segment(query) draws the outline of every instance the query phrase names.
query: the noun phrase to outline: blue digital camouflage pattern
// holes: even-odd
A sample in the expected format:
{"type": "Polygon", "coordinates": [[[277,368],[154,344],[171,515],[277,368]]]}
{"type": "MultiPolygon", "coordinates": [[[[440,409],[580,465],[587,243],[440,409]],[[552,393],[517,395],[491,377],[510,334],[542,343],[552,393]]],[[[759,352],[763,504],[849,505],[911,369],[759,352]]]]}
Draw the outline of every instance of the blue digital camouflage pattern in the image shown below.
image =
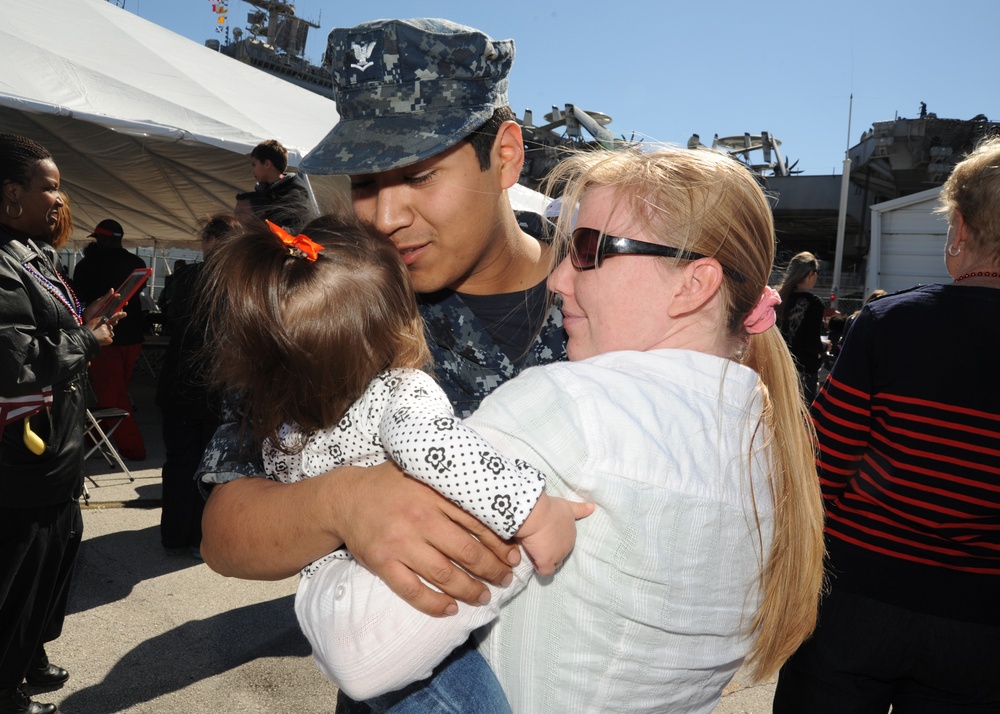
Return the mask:
{"type": "Polygon", "coordinates": [[[366,174],[386,171],[422,161],[452,147],[489,119],[497,107],[507,106],[508,75],[515,55],[513,40],[496,41],[476,29],[440,19],[390,20],[371,21],[352,28],[337,28],[330,33],[326,58],[333,76],[339,121],[325,138],[303,159],[298,168],[309,174],[366,174]]]}
{"type": "Polygon", "coordinates": [[[550,307],[541,330],[523,360],[517,365],[496,345],[484,325],[465,304],[459,295],[449,290],[431,295],[417,295],[425,327],[425,333],[434,361],[434,372],[458,415],[464,419],[477,409],[482,400],[504,382],[512,378],[525,368],[566,359],[566,334],[562,325],[562,312],[555,306],[550,307]]]}
{"type": "MultiPolygon", "coordinates": [[[[549,308],[541,329],[523,360],[517,365],[495,344],[485,326],[455,292],[445,290],[431,296],[417,295],[426,335],[434,362],[434,373],[453,406],[457,415],[463,418],[474,412],[484,398],[503,383],[529,367],[566,359],[566,334],[562,324],[562,313],[555,304],[549,308]]],[[[238,402],[230,402],[224,411],[223,424],[216,432],[205,451],[197,476],[198,480],[210,483],[222,483],[244,476],[265,476],[259,450],[254,454],[250,438],[241,438],[238,402]]]]}

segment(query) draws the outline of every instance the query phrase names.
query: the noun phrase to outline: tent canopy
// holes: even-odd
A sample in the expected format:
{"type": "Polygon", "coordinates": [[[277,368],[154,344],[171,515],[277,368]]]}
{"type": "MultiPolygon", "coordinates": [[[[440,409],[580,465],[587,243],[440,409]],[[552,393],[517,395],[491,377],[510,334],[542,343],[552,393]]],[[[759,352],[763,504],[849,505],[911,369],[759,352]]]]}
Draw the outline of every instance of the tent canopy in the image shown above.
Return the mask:
{"type": "MultiPolygon", "coordinates": [[[[169,247],[194,241],[202,219],[211,213],[233,210],[236,193],[252,189],[253,181],[248,154],[259,141],[274,138],[287,147],[292,168],[338,121],[334,101],[267,74],[142,19],[103,0],[0,0],[0,58],[7,71],[0,73],[0,131],[23,134],[43,144],[56,158],[77,228],[72,240],[82,242],[101,219],[114,218],[124,225],[126,244],[169,247]]],[[[347,199],[346,180],[338,177],[310,177],[321,210],[339,209],[347,199]]],[[[544,213],[546,198],[518,184],[510,194],[516,208],[544,213]]]]}
{"type": "Polygon", "coordinates": [[[263,139],[275,138],[288,148],[292,167],[338,120],[333,101],[250,67],[142,19],[103,0],[0,0],[0,55],[7,70],[0,75],[0,130],[30,136],[54,154],[78,229],[73,238],[82,240],[101,219],[112,217],[123,224],[127,243],[169,245],[193,240],[204,215],[233,209],[235,193],[253,188],[248,152],[263,139]]]}

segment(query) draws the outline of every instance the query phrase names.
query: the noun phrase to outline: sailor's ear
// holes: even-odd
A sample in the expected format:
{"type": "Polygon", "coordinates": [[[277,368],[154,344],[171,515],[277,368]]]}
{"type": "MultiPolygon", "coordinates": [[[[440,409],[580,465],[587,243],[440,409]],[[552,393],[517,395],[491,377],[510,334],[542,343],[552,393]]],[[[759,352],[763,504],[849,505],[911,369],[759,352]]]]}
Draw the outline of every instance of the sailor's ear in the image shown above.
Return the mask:
{"type": "Polygon", "coordinates": [[[520,125],[516,121],[510,120],[501,124],[494,143],[492,161],[497,163],[502,187],[506,190],[516,184],[520,176],[524,161],[524,144],[520,125]]]}

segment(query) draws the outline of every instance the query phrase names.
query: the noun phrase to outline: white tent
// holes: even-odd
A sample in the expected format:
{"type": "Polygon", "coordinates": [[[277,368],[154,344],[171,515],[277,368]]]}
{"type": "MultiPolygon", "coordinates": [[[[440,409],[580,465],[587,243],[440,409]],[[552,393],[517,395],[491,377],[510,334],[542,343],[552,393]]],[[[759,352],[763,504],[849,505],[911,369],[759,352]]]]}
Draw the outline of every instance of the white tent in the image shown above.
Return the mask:
{"type": "MultiPolygon", "coordinates": [[[[124,224],[126,243],[168,247],[193,240],[201,218],[213,212],[233,210],[235,193],[253,188],[248,154],[260,140],[275,138],[288,148],[292,167],[335,125],[338,116],[331,100],[253,68],[142,19],[103,0],[0,0],[0,117],[0,131],[23,134],[43,144],[52,153],[60,169],[77,228],[74,240],[83,241],[100,220],[111,217],[124,224]]],[[[322,209],[331,210],[346,199],[346,180],[312,176],[312,184],[322,209]]],[[[516,208],[542,213],[548,199],[518,184],[510,194],[516,208]]]]}
{"type": "Polygon", "coordinates": [[[248,154],[259,141],[275,137],[287,147],[293,167],[338,120],[333,101],[243,64],[142,19],[103,0],[0,0],[0,65],[0,130],[29,136],[49,148],[59,166],[77,227],[74,239],[82,240],[103,218],[117,218],[125,227],[126,243],[167,246],[193,239],[201,217],[216,211],[233,210],[235,193],[253,188],[248,154]]]}

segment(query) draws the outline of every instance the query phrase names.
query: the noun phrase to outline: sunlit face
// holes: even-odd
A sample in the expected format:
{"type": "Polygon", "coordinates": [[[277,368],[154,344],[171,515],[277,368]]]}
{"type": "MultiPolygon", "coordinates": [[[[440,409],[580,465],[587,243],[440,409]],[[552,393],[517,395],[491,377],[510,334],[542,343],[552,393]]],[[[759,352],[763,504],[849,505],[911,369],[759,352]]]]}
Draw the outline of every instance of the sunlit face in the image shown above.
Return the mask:
{"type": "MultiPolygon", "coordinates": [[[[647,350],[664,347],[671,321],[668,315],[672,292],[670,288],[676,280],[678,271],[662,257],[634,255],[609,255],[598,269],[577,272],[566,257],[549,277],[548,287],[562,296],[564,325],[569,338],[567,349],[570,360],[581,360],[602,353],[620,350],[647,350]]],[[[627,205],[615,205],[616,197],[611,188],[597,188],[587,192],[581,201],[576,227],[597,229],[609,234],[652,243],[658,242],[631,219],[627,205]]]]}
{"type": "Polygon", "coordinates": [[[34,237],[49,237],[56,227],[59,216],[59,208],[65,203],[59,191],[60,185],[60,173],[52,159],[44,159],[36,164],[35,170],[27,186],[21,186],[17,196],[17,202],[23,211],[14,225],[23,232],[34,237]]]}
{"type": "Polygon", "coordinates": [[[255,157],[251,159],[251,165],[253,174],[255,181],[259,183],[268,181],[270,162],[262,162],[255,157]]]}
{"type": "Polygon", "coordinates": [[[358,217],[369,222],[396,245],[408,269],[416,292],[428,293],[447,288],[458,291],[477,292],[476,284],[490,268],[501,249],[501,241],[495,239],[499,224],[502,189],[496,170],[482,171],[471,145],[463,141],[442,153],[414,165],[375,174],[351,176],[353,206],[358,217]]]}

